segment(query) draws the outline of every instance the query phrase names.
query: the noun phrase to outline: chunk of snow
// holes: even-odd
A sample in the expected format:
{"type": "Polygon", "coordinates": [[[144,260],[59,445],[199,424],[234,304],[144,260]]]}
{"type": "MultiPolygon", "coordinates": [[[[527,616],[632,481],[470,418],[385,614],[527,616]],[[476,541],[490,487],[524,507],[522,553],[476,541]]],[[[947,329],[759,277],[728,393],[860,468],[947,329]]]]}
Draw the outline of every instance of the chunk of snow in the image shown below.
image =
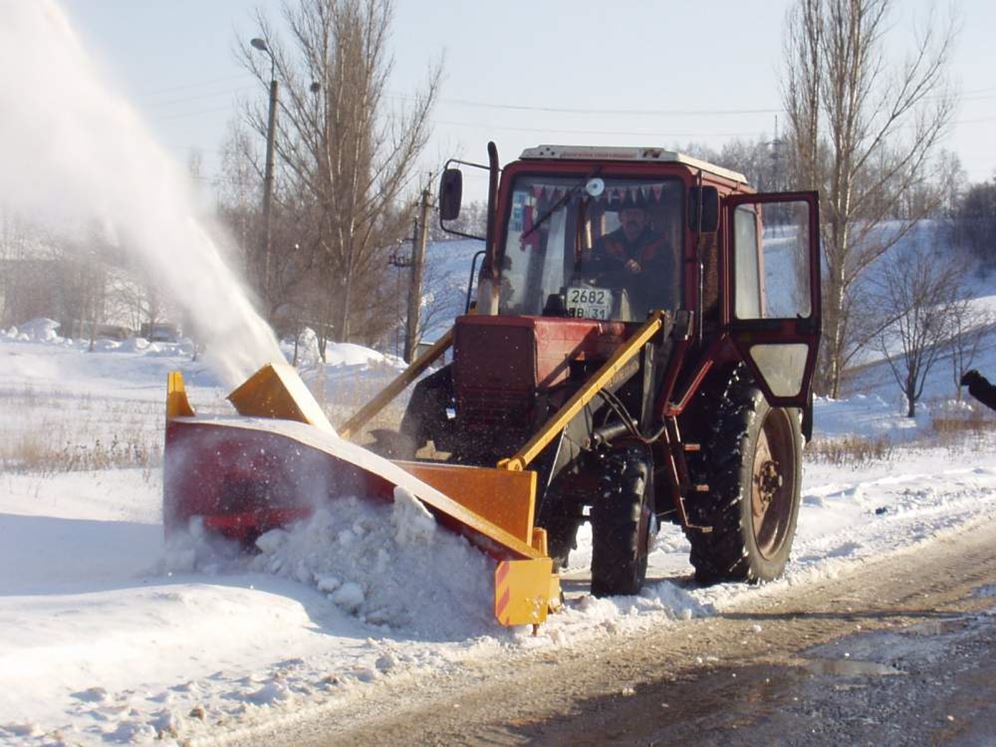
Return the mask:
{"type": "Polygon", "coordinates": [[[366,599],[364,592],[361,586],[354,582],[347,582],[330,595],[331,600],[339,606],[350,612],[355,612],[362,606],[366,599]]]}

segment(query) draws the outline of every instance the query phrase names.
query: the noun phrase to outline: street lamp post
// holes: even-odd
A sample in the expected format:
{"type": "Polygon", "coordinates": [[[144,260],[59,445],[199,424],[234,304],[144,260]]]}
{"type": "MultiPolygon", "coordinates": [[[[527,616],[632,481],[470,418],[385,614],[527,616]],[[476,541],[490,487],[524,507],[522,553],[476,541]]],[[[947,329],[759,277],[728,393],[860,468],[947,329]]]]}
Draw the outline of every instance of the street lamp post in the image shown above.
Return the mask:
{"type": "Polygon", "coordinates": [[[250,40],[251,46],[267,54],[271,62],[271,77],[269,95],[269,105],[263,199],[263,213],[264,237],[262,279],[263,294],[268,306],[271,302],[270,295],[270,274],[272,233],[271,228],[271,207],[273,183],[274,157],[275,122],[278,92],[278,85],[275,73],[275,58],[265,41],[260,38],[254,38],[250,40]]]}

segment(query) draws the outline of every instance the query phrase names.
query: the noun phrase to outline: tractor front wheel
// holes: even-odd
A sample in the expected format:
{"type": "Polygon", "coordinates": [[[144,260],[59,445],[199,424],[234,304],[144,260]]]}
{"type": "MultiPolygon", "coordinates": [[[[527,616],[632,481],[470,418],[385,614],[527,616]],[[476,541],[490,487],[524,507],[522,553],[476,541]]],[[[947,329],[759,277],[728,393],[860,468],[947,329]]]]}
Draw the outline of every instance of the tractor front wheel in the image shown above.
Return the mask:
{"type": "Polygon", "coordinates": [[[640,592],[646,577],[648,557],[654,532],[655,520],[651,485],[652,465],[646,453],[639,449],[631,449],[624,452],[607,456],[607,469],[603,474],[601,495],[591,509],[592,539],[591,591],[594,596],[634,595],[640,592]]]}

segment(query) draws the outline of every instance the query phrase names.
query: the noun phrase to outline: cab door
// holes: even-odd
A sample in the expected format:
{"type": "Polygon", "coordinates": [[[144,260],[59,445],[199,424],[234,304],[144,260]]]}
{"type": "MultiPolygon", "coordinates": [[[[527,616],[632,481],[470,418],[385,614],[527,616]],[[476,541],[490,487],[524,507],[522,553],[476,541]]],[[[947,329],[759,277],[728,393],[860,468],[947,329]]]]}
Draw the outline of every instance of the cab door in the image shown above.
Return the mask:
{"type": "Polygon", "coordinates": [[[818,197],[816,192],[794,192],[728,196],[724,202],[724,223],[729,248],[728,305],[725,311],[732,339],[772,406],[804,408],[809,413],[821,327],[820,267],[818,197]]]}

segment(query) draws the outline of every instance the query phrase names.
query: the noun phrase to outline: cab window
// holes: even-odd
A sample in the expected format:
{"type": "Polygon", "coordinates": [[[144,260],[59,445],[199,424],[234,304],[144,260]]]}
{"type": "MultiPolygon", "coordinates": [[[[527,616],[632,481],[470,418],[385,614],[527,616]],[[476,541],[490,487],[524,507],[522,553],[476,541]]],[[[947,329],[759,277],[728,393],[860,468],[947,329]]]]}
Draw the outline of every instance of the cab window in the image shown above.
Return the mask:
{"type": "Polygon", "coordinates": [[[499,261],[500,272],[499,313],[513,315],[552,315],[624,321],[643,321],[654,309],[674,309],[680,305],[680,252],[683,233],[681,183],[676,179],[661,180],[520,176],[513,189],[505,241],[499,261]]]}

